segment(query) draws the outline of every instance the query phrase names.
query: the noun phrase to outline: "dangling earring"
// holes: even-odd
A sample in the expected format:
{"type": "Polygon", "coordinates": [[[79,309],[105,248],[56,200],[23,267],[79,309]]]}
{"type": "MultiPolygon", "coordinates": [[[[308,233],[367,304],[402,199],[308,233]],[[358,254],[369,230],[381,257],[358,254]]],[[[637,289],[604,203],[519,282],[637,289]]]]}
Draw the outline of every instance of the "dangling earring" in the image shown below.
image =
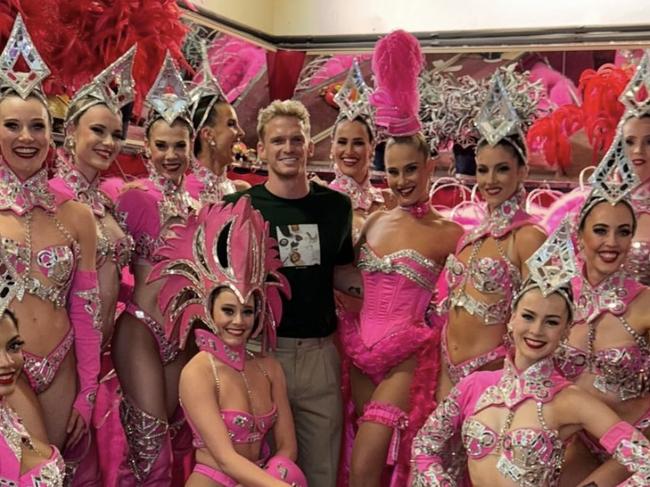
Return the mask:
{"type": "Polygon", "coordinates": [[[75,142],[71,135],[66,135],[65,139],[64,140],[64,150],[69,154],[73,156],[75,156],[75,142]]]}
{"type": "Polygon", "coordinates": [[[331,153],[329,156],[330,165],[329,163],[330,169],[331,170],[333,170],[335,166],[334,159],[333,155],[331,153]]]}

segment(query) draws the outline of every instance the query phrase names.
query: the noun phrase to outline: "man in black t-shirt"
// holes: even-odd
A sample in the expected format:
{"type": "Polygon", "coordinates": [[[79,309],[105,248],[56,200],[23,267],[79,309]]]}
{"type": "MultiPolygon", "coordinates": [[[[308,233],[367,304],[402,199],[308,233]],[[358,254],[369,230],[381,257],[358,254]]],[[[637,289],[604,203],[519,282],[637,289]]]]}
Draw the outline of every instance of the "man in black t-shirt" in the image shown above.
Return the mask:
{"type": "Polygon", "coordinates": [[[258,151],[260,159],[268,165],[268,181],[225,199],[231,201],[246,193],[251,197],[253,205],[271,225],[271,234],[277,239],[280,257],[283,263],[282,271],[291,284],[292,298],[284,301],[283,316],[278,328],[278,344],[275,355],[283,367],[294,418],[298,443],[298,463],[306,474],[310,487],[335,487],[342,423],[342,406],[340,384],[340,359],[332,338],[336,325],[333,288],[358,296],[360,289],[360,278],[353,265],[354,257],[351,232],[352,214],[351,203],[347,196],[315,183],[309,183],[306,170],[307,160],[313,154],[308,111],[299,101],[276,101],[260,111],[258,118],[258,151]]]}

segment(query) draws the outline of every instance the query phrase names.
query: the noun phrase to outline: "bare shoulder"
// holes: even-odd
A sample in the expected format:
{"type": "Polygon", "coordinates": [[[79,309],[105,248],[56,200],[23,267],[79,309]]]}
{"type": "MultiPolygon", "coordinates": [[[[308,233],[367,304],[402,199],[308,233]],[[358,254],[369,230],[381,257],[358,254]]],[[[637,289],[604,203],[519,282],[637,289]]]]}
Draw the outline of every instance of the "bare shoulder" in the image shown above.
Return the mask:
{"type": "Polygon", "coordinates": [[[68,200],[58,206],[57,215],[66,226],[79,230],[83,230],[89,227],[94,229],[94,216],[90,208],[84,204],[74,200],[68,200]]]}
{"type": "Polygon", "coordinates": [[[370,214],[365,221],[361,233],[365,236],[378,222],[390,215],[390,211],[384,210],[379,210],[370,214]]]}
{"type": "Polygon", "coordinates": [[[464,231],[463,227],[459,224],[451,220],[444,217],[438,213],[438,217],[434,222],[438,230],[439,231],[443,232],[451,238],[457,240],[463,235],[464,231]]]}
{"type": "Polygon", "coordinates": [[[516,235],[515,239],[525,245],[537,244],[540,245],[546,240],[547,236],[543,229],[539,226],[534,224],[529,224],[523,226],[516,230],[515,235],[516,235]]]}
{"type": "Polygon", "coordinates": [[[211,366],[208,353],[199,351],[194,357],[193,356],[183,368],[181,374],[181,378],[193,380],[194,379],[201,379],[205,380],[205,373],[212,373],[211,366]]]}

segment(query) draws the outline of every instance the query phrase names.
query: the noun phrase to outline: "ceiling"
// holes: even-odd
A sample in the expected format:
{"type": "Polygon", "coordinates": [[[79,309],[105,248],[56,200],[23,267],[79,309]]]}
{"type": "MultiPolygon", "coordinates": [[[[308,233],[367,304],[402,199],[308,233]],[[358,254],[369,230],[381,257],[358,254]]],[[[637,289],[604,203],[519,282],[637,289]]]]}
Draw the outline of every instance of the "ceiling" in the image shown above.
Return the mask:
{"type": "Polygon", "coordinates": [[[611,0],[546,0],[542,3],[532,0],[492,0],[488,2],[481,0],[410,0],[403,2],[387,0],[194,0],[200,13],[193,15],[233,33],[238,33],[269,48],[298,49],[310,51],[341,51],[371,48],[378,36],[400,27],[416,34],[425,49],[462,51],[466,49],[500,50],[528,47],[556,49],[560,47],[605,46],[615,42],[619,45],[636,46],[650,43],[650,9],[639,0],[617,0],[613,9],[611,0]]]}

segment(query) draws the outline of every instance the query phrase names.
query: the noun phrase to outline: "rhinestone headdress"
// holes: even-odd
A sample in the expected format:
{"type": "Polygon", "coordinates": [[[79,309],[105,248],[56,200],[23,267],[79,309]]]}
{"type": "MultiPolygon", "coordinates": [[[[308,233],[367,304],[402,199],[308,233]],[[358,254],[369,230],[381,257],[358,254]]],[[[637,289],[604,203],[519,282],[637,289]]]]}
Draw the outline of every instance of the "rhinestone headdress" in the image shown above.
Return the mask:
{"type": "Polygon", "coordinates": [[[200,47],[202,58],[200,72],[201,78],[199,82],[194,83],[189,93],[191,104],[190,112],[195,131],[198,132],[203,126],[215,104],[220,101],[227,101],[226,96],[213,73],[209,60],[208,52],[206,43],[202,40],[200,47]],[[211,97],[201,117],[197,121],[196,117],[200,102],[209,97],[211,97]]]}
{"type": "Polygon", "coordinates": [[[525,148],[519,147],[519,144],[509,138],[518,134],[523,142],[522,122],[513,104],[501,78],[500,72],[496,72],[492,78],[486,99],[474,121],[477,128],[482,138],[478,143],[479,146],[484,139],[490,146],[494,146],[502,140],[508,140],[513,147],[520,153],[524,160],[527,160],[525,148]]]}
{"type": "Polygon", "coordinates": [[[275,343],[276,324],[280,321],[282,310],[281,294],[290,297],[290,288],[286,277],[278,271],[282,264],[278,257],[275,240],[269,236],[269,226],[260,213],[252,207],[249,197],[244,196],[234,204],[204,206],[198,214],[189,218],[186,224],[171,227],[174,233],[156,253],[162,260],[154,265],[149,280],[164,279],[158,300],[165,317],[165,327],[169,336],[177,332],[183,348],[193,326],[202,325],[218,335],[219,331],[212,319],[212,304],[217,288],[229,288],[243,305],[252,295],[256,297],[257,325],[254,335],[262,333],[266,345],[273,347],[275,343]]]}
{"type": "Polygon", "coordinates": [[[593,207],[603,202],[608,202],[613,206],[622,201],[629,201],[631,193],[640,181],[629,159],[625,153],[624,141],[620,124],[615,139],[594,172],[589,179],[592,189],[581,210],[577,221],[580,226],[593,207]]]}
{"type": "Polygon", "coordinates": [[[365,82],[357,59],[355,58],[349,70],[346,78],[340,89],[334,97],[334,101],[339,108],[340,112],[337,121],[345,118],[351,121],[361,117],[369,122],[372,121],[373,115],[370,103],[370,97],[372,91],[365,82]]]}
{"type": "Polygon", "coordinates": [[[627,196],[638,185],[640,181],[629,158],[626,156],[624,142],[621,130],[619,129],[616,138],[590,178],[589,182],[595,192],[607,199],[610,203],[615,204],[627,196]]]}
{"type": "Polygon", "coordinates": [[[619,101],[625,105],[626,109],[626,117],[630,116],[639,117],[650,114],[650,50],[645,50],[634,75],[619,97],[619,101]]]}
{"type": "Polygon", "coordinates": [[[37,96],[45,102],[45,97],[42,90],[41,82],[50,75],[50,70],[39,54],[25,26],[22,16],[18,14],[7,42],[0,56],[0,93],[5,94],[7,90],[15,93],[25,100],[31,95],[37,96]],[[28,67],[28,71],[24,72],[15,71],[16,64],[22,56],[28,67]]]}
{"type": "Polygon", "coordinates": [[[80,88],[70,102],[66,115],[66,126],[91,107],[98,104],[106,105],[111,111],[117,113],[124,107],[133,101],[135,96],[132,72],[136,51],[136,45],[133,45],[130,49],[100,73],[89,83],[80,88]]]}
{"type": "Polygon", "coordinates": [[[534,288],[538,288],[545,298],[554,293],[559,293],[568,304],[573,316],[573,301],[570,292],[570,284],[572,279],[579,275],[576,260],[575,250],[572,239],[572,226],[567,218],[562,223],[530,257],[526,262],[529,273],[528,277],[517,296],[513,301],[514,307],[522,295],[534,288]]]}
{"type": "Polygon", "coordinates": [[[191,103],[190,97],[182,78],[168,50],[163,63],[163,64],[153,85],[146,97],[145,102],[150,109],[145,124],[146,129],[156,120],[160,118],[164,119],[169,125],[173,124],[175,120],[180,119],[184,120],[192,127],[191,117],[189,112],[191,103]]]}

